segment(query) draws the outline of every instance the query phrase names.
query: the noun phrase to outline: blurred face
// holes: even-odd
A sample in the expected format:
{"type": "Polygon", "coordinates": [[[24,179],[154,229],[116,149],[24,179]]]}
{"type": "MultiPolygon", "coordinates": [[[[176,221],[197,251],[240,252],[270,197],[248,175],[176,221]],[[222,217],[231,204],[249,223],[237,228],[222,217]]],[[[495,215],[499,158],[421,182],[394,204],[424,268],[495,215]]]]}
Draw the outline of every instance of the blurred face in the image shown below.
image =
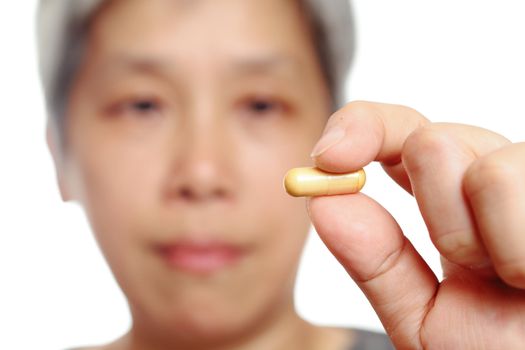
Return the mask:
{"type": "Polygon", "coordinates": [[[310,164],[309,152],[322,130],[328,112],[329,98],[307,27],[295,2],[278,0],[230,0],[218,1],[129,0],[112,2],[97,15],[91,30],[83,63],[77,75],[68,107],[62,188],[67,199],[78,200],[84,207],[98,241],[121,287],[129,300],[135,323],[160,333],[168,327],[180,337],[224,337],[262,322],[280,309],[291,307],[296,266],[309,225],[303,201],[288,197],[283,190],[282,177],[290,167],[310,164]]]}

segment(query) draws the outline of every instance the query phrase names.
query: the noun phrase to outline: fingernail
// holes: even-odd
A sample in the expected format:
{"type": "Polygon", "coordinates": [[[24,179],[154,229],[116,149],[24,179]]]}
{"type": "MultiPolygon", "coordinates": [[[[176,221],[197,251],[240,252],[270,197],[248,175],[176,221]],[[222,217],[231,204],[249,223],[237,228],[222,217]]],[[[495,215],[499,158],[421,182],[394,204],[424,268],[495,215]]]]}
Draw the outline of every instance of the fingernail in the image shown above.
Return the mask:
{"type": "Polygon", "coordinates": [[[324,133],[324,134],[314,147],[312,153],[311,151],[310,157],[314,158],[317,157],[338,143],[344,138],[345,134],[345,129],[338,126],[334,126],[324,133]]]}

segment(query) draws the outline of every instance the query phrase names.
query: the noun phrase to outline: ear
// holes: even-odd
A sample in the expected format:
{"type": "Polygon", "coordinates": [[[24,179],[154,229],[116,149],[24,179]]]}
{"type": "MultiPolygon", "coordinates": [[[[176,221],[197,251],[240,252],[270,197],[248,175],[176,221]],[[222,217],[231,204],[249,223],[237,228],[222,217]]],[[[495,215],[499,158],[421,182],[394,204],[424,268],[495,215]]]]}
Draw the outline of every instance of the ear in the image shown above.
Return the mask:
{"type": "Polygon", "coordinates": [[[73,198],[71,198],[69,186],[66,180],[65,161],[63,152],[60,148],[58,144],[57,134],[56,130],[53,130],[53,126],[48,125],[46,129],[46,141],[54,162],[59,190],[63,201],[69,201],[73,198]]]}

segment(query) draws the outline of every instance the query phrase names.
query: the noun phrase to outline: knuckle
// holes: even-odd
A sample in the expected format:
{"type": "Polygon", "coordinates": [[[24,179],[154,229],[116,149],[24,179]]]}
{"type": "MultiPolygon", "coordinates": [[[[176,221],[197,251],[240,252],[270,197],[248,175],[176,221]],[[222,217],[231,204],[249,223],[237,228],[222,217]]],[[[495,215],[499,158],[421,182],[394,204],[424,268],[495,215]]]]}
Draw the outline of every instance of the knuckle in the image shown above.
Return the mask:
{"type": "Polygon", "coordinates": [[[406,239],[404,239],[401,245],[377,259],[374,263],[370,265],[370,268],[365,271],[361,271],[361,272],[358,276],[354,276],[360,283],[364,283],[372,281],[377,279],[391,271],[393,269],[397,267],[399,262],[403,255],[406,251],[408,247],[408,243],[406,239]]]}
{"type": "Polygon", "coordinates": [[[360,111],[373,111],[377,108],[375,103],[361,100],[356,100],[348,103],[344,108],[346,110],[350,110],[355,111],[359,110],[360,111]]]}
{"type": "Polygon", "coordinates": [[[448,155],[447,146],[447,139],[446,135],[431,124],[418,128],[408,136],[404,143],[402,151],[402,158],[403,162],[409,171],[418,171],[428,167],[437,162],[447,159],[448,155]]]}
{"type": "Polygon", "coordinates": [[[377,103],[370,102],[364,101],[353,101],[349,103],[340,111],[342,113],[337,112],[333,115],[334,119],[339,120],[346,118],[347,116],[351,116],[366,120],[372,125],[372,130],[378,130],[382,129],[382,124],[383,114],[377,103]]]}
{"type": "Polygon", "coordinates": [[[515,177],[514,172],[509,164],[500,160],[496,157],[485,157],[474,162],[467,170],[464,177],[464,187],[466,194],[470,197],[475,197],[488,191],[492,192],[496,191],[502,193],[507,192],[509,187],[510,187],[509,180],[515,177]]]}
{"type": "Polygon", "coordinates": [[[509,285],[516,288],[525,289],[525,259],[517,259],[497,265],[496,264],[496,268],[501,279],[509,285]]]}
{"type": "Polygon", "coordinates": [[[478,239],[476,237],[475,233],[468,229],[458,229],[449,231],[440,238],[435,240],[435,244],[440,253],[450,261],[465,266],[472,266],[486,259],[486,253],[478,239]]]}
{"type": "Polygon", "coordinates": [[[371,115],[376,120],[380,113],[377,107],[374,103],[370,102],[362,101],[353,101],[348,103],[340,109],[334,112],[330,117],[328,121],[327,125],[344,124],[346,123],[350,116],[360,116],[369,119],[371,115]]]}
{"type": "Polygon", "coordinates": [[[362,113],[380,115],[389,114],[385,112],[393,107],[401,114],[406,115],[415,116],[416,123],[420,126],[424,126],[430,123],[428,119],[424,117],[425,116],[415,109],[411,107],[403,105],[381,103],[362,100],[355,100],[346,104],[341,110],[347,111],[351,111],[354,113],[362,113]]]}

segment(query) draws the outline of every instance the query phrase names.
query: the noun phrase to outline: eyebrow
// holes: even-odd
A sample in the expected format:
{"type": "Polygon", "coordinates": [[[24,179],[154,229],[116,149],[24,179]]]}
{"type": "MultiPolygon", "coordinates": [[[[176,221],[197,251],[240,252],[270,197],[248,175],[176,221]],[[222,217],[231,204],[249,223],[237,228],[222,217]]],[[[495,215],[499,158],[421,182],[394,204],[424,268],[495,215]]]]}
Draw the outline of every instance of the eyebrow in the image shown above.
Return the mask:
{"type": "Polygon", "coordinates": [[[168,61],[161,60],[150,57],[144,57],[127,54],[121,54],[110,58],[103,63],[102,68],[102,72],[123,72],[132,71],[148,73],[166,73],[169,71],[173,70],[172,65],[168,64],[168,61]]]}
{"type": "Polygon", "coordinates": [[[298,73],[298,64],[296,60],[289,56],[275,54],[277,55],[270,55],[254,57],[247,57],[234,60],[230,67],[230,71],[241,74],[249,74],[247,75],[266,73],[273,71],[278,71],[294,73],[298,73]]]}
{"type": "MultiPolygon", "coordinates": [[[[228,73],[234,75],[253,75],[266,74],[274,71],[285,73],[300,74],[298,67],[298,62],[292,57],[280,54],[274,54],[270,55],[255,55],[236,58],[232,59],[227,68],[228,73]]],[[[166,77],[176,72],[178,68],[177,63],[170,59],[128,54],[121,54],[108,59],[104,64],[102,68],[103,72],[135,72],[144,73],[150,75],[166,77]]]]}

